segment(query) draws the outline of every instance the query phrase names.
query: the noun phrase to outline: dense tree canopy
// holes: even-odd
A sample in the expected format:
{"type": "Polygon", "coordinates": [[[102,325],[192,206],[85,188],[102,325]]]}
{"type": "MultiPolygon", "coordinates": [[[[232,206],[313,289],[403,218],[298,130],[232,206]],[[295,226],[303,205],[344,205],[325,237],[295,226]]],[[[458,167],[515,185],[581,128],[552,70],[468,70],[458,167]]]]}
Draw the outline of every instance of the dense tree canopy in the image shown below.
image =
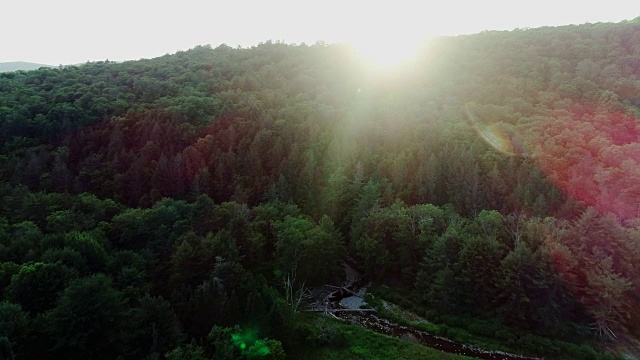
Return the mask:
{"type": "Polygon", "coordinates": [[[589,344],[612,351],[639,351],[640,327],[640,110],[640,20],[628,22],[520,30],[438,38],[425,45],[413,63],[388,71],[371,71],[350,47],[320,43],[310,46],[268,42],[249,49],[203,46],[154,59],[119,63],[107,62],[0,74],[0,358],[37,359],[53,354],[61,358],[184,359],[282,358],[298,345],[294,310],[282,285],[293,278],[297,287],[340,282],[347,259],[369,279],[410,292],[412,304],[428,317],[446,319],[447,314],[490,321],[548,338],[589,344]]]}

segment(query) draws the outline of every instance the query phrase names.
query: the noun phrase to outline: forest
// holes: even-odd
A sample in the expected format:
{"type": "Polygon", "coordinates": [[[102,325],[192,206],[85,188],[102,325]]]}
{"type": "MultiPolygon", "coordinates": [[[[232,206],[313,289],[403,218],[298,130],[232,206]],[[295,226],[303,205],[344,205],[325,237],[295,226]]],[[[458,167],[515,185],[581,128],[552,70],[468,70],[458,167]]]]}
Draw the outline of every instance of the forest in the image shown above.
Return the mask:
{"type": "Polygon", "coordinates": [[[251,48],[201,46],[156,58],[123,62],[89,62],[84,65],[0,73],[0,359],[260,359],[321,358],[323,351],[365,351],[351,342],[359,333],[334,321],[300,311],[292,303],[286,282],[299,289],[339,283],[344,279],[343,262],[352,263],[372,285],[373,295],[427,318],[444,338],[487,338],[491,348],[551,359],[634,359],[640,354],[640,17],[632,21],[497,31],[434,39],[425,44],[413,61],[395,69],[374,71],[348,46],[320,42],[310,45],[267,41],[251,48]]]}

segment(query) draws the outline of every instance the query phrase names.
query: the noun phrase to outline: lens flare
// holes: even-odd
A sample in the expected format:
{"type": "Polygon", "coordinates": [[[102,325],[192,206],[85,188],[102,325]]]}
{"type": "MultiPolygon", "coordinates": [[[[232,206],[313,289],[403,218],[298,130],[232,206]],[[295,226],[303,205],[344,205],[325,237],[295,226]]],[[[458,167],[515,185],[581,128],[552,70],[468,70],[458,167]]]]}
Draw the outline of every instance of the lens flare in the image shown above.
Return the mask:
{"type": "Polygon", "coordinates": [[[237,333],[233,334],[231,338],[233,344],[238,348],[239,348],[244,357],[250,359],[266,357],[271,351],[271,350],[266,342],[258,338],[258,333],[256,329],[249,328],[237,333]]]}
{"type": "Polygon", "coordinates": [[[480,137],[495,150],[503,154],[513,156],[523,154],[522,147],[515,133],[509,130],[505,124],[501,123],[495,123],[487,125],[480,122],[472,112],[466,107],[467,116],[472,125],[480,137]]]}
{"type": "Polygon", "coordinates": [[[614,214],[623,222],[640,217],[640,171],[640,123],[637,118],[619,109],[608,108],[590,104],[581,104],[569,109],[569,116],[560,116],[541,121],[531,128],[526,137],[529,141],[527,148],[532,149],[537,165],[555,185],[571,198],[596,209],[602,214],[614,214]]]}

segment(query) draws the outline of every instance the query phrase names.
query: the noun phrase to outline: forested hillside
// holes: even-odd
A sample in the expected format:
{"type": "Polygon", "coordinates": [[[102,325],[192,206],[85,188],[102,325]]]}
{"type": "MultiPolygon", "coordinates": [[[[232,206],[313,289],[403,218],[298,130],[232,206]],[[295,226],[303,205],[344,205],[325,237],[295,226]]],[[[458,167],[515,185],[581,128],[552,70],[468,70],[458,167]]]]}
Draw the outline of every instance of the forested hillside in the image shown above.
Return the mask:
{"type": "Polygon", "coordinates": [[[298,317],[284,282],[295,275],[295,287],[339,283],[344,275],[341,264],[348,258],[369,279],[402,295],[402,306],[445,326],[461,328],[527,354],[566,359],[608,358],[609,354],[640,354],[640,20],[628,22],[520,30],[438,38],[428,42],[414,61],[394,70],[371,70],[350,47],[320,43],[310,46],[268,42],[249,49],[203,46],[154,59],[117,63],[106,62],[0,74],[0,359],[139,359],[280,358],[304,349],[346,346],[298,317]]]}

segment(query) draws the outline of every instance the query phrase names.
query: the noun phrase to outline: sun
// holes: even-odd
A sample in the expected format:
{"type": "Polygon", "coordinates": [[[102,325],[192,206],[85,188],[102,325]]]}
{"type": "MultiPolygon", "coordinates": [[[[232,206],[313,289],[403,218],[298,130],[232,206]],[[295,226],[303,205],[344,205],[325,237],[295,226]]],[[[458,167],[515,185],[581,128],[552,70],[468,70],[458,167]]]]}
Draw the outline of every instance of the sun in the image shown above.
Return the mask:
{"type": "Polygon", "coordinates": [[[397,67],[413,59],[418,50],[418,46],[413,44],[383,43],[379,43],[375,41],[363,41],[352,44],[352,45],[365,62],[374,68],[379,69],[388,69],[397,67]]]}
{"type": "Polygon", "coordinates": [[[424,44],[427,38],[405,36],[392,36],[385,34],[387,36],[377,36],[369,34],[370,36],[354,39],[349,42],[366,64],[377,70],[387,70],[399,67],[408,63],[413,60],[423,44],[424,44]]]}

